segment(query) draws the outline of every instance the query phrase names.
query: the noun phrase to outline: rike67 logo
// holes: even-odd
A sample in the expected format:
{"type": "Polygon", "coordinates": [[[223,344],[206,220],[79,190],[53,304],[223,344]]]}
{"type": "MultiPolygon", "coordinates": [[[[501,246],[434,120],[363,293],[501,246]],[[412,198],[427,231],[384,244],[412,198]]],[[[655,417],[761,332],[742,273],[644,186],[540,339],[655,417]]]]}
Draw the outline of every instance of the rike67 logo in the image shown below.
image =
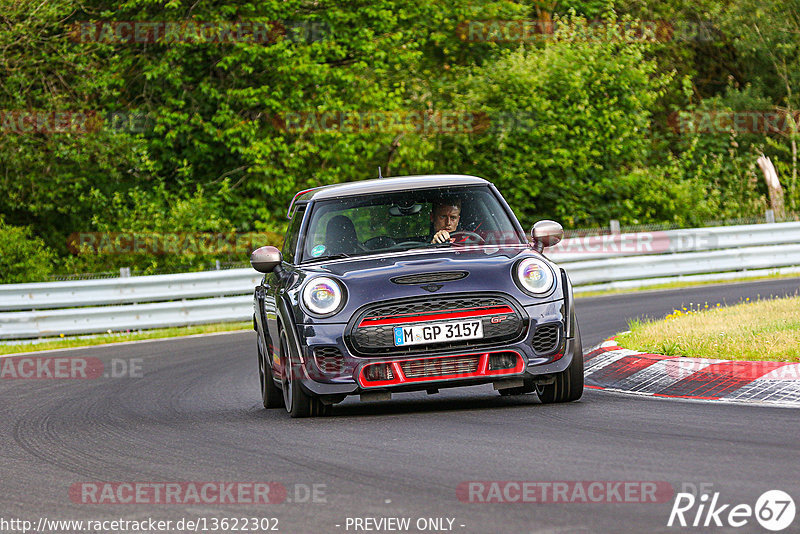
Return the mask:
{"type": "Polygon", "coordinates": [[[694,493],[677,493],[667,524],[668,527],[731,527],[738,528],[748,525],[752,525],[753,519],[764,528],[774,532],[781,531],[793,524],[796,512],[795,503],[790,495],[780,490],[769,490],[762,494],[756,501],[754,506],[743,503],[734,505],[722,502],[719,491],[711,495],[704,493],[697,498],[694,493]]]}

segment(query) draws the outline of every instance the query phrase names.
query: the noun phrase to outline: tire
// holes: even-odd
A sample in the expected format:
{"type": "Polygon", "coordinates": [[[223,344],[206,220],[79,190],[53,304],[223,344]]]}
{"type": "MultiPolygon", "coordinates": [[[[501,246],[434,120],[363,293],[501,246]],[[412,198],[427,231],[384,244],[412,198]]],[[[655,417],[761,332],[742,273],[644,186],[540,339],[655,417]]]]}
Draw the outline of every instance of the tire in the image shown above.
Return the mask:
{"type": "Polygon", "coordinates": [[[282,393],[284,405],[291,418],[299,418],[325,416],[330,415],[332,406],[323,404],[319,398],[306,393],[297,379],[302,373],[301,365],[297,356],[291,348],[285,331],[281,328],[280,335],[280,357],[284,367],[284,375],[282,379],[282,393]]]}
{"type": "Polygon", "coordinates": [[[550,384],[536,386],[536,391],[539,398],[543,404],[572,402],[579,399],[582,395],[584,387],[584,365],[580,332],[576,324],[572,361],[567,369],[555,375],[555,381],[550,384]]]}
{"type": "Polygon", "coordinates": [[[284,406],[284,401],[282,393],[279,387],[275,384],[271,364],[266,358],[270,358],[268,348],[266,356],[262,348],[262,337],[260,332],[257,332],[258,338],[257,346],[260,384],[261,386],[262,402],[265,409],[269,409],[280,408],[284,406]]]}

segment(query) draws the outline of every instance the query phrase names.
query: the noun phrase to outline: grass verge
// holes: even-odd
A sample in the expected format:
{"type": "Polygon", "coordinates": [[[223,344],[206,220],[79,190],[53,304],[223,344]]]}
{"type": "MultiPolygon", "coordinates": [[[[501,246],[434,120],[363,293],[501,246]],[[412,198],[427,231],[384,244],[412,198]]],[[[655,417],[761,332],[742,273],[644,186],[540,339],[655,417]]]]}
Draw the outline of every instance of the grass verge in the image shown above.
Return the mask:
{"type": "Polygon", "coordinates": [[[630,332],[618,336],[616,340],[621,347],[639,351],[674,356],[735,360],[800,362],[800,295],[786,298],[752,301],[746,301],[730,307],[710,307],[706,304],[695,309],[676,310],[663,320],[639,320],[630,322],[630,332]]]}
{"type": "Polygon", "coordinates": [[[252,330],[252,321],[243,321],[245,322],[219,323],[181,327],[176,327],[126,332],[111,333],[82,337],[75,337],[55,338],[51,341],[45,341],[33,343],[0,344],[0,355],[12,354],[44,350],[54,350],[68,348],[101,345],[133,341],[178,337],[192,335],[243,330],[252,330]]]}

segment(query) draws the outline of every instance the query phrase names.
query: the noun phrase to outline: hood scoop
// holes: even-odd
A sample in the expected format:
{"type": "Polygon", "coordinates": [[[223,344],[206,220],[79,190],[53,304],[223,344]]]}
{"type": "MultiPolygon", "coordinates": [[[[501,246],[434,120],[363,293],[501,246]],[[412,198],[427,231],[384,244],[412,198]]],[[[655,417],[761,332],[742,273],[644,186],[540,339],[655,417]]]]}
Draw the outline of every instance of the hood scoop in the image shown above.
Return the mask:
{"type": "Polygon", "coordinates": [[[452,281],[464,278],[470,274],[466,271],[442,271],[440,272],[420,273],[418,274],[395,277],[390,280],[394,283],[404,285],[413,285],[431,283],[452,281]]]}

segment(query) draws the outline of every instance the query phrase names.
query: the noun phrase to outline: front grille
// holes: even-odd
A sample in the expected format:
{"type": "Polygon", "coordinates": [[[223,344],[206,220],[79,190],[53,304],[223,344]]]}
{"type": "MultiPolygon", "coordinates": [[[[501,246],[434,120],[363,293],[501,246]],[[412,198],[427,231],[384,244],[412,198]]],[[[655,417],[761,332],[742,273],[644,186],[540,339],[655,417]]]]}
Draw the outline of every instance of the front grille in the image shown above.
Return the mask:
{"type": "Polygon", "coordinates": [[[469,273],[465,271],[447,271],[443,272],[422,273],[413,275],[409,275],[392,278],[391,281],[397,284],[407,284],[409,285],[451,281],[458,280],[466,277],[469,273]]]}
{"type": "Polygon", "coordinates": [[[404,316],[417,315],[448,310],[464,310],[483,309],[510,304],[505,298],[492,296],[472,297],[467,296],[455,297],[444,296],[410,299],[402,302],[380,304],[370,308],[360,318],[378,318],[404,316]]]}
{"type": "Polygon", "coordinates": [[[345,360],[339,349],[331,346],[332,347],[318,347],[314,349],[314,355],[317,365],[321,371],[331,374],[339,374],[343,372],[345,367],[345,360]]]}
{"type": "Polygon", "coordinates": [[[559,342],[560,326],[559,324],[548,324],[537,327],[532,339],[532,346],[535,351],[540,354],[551,352],[557,348],[559,342]]]}
{"type": "Polygon", "coordinates": [[[495,295],[481,295],[477,296],[447,296],[425,297],[378,304],[370,307],[357,315],[349,327],[346,339],[354,353],[367,355],[378,354],[410,354],[424,352],[444,351],[461,347],[477,347],[512,341],[521,336],[524,326],[524,319],[510,299],[495,295]],[[480,339],[406,346],[394,346],[394,328],[400,324],[391,324],[392,320],[402,320],[401,325],[406,326],[436,322],[445,322],[465,319],[457,317],[462,312],[481,312],[485,314],[474,318],[481,321],[484,337],[480,339]],[[442,314],[446,317],[431,319],[425,316],[442,314]],[[457,315],[449,319],[446,315],[451,313],[457,315]],[[369,324],[387,321],[389,324],[369,324]],[[418,316],[420,321],[413,321],[418,316]]]}
{"type": "Polygon", "coordinates": [[[474,356],[467,356],[435,358],[408,361],[400,363],[404,375],[408,378],[417,378],[456,375],[475,373],[478,369],[480,356],[476,355],[474,356]]]}

